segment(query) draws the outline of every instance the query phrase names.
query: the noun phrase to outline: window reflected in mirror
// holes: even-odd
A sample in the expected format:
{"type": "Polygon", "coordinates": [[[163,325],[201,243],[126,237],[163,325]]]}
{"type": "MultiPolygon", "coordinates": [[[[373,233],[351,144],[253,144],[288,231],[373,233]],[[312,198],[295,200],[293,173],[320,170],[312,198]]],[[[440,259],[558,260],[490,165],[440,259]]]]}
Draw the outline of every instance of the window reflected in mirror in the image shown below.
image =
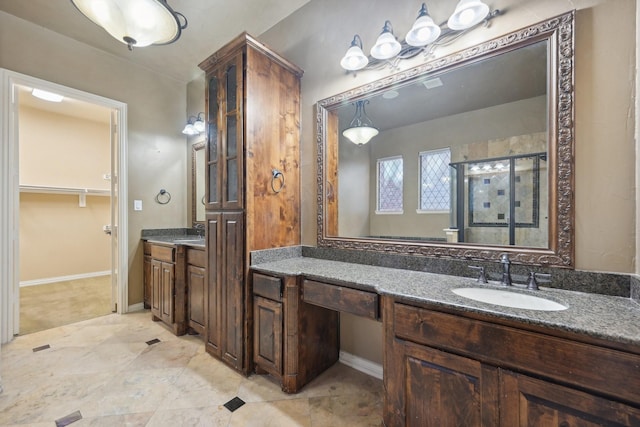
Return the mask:
{"type": "MultiPolygon", "coordinates": [[[[547,41],[542,41],[509,52],[390,88],[367,98],[367,116],[380,132],[365,145],[356,146],[339,131],[339,164],[338,236],[386,239],[406,239],[422,241],[445,241],[452,229],[458,230],[456,238],[448,241],[500,245],[548,247],[548,226],[541,227],[539,222],[525,224],[514,217],[526,209],[530,216],[545,219],[548,194],[546,179],[535,182],[536,204],[531,203],[532,184],[530,178],[514,187],[527,199],[512,198],[508,185],[509,170],[492,170],[493,176],[489,185],[473,185],[478,179],[467,166],[459,170],[464,173],[455,177],[460,188],[451,184],[454,165],[466,162],[485,162],[482,167],[488,167],[491,159],[505,159],[526,154],[547,152],[547,94],[548,80],[547,41]],[[493,220],[474,221],[474,216],[496,216],[493,220]]],[[[338,130],[350,126],[354,105],[350,103],[338,107],[338,130]]]]}

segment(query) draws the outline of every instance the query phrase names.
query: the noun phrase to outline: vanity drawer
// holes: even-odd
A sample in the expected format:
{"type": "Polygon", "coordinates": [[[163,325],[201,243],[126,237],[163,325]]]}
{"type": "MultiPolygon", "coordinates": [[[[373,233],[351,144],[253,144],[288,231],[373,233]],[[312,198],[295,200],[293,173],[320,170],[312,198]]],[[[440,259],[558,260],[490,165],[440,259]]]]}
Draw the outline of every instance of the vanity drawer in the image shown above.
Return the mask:
{"type": "Polygon", "coordinates": [[[303,282],[303,301],[341,312],[345,312],[377,320],[379,320],[379,298],[376,293],[349,288],[305,279],[303,282]]]}
{"type": "Polygon", "coordinates": [[[206,252],[203,250],[191,249],[187,249],[187,253],[186,256],[187,260],[187,264],[192,265],[199,267],[206,268],[206,252]]]}
{"type": "Polygon", "coordinates": [[[143,241],[143,252],[145,256],[150,256],[151,254],[151,248],[152,244],[150,243],[145,241],[144,243],[143,241]]]}
{"type": "Polygon", "coordinates": [[[282,301],[282,283],[281,279],[256,273],[254,273],[253,278],[253,291],[254,295],[259,295],[272,300],[278,301],[282,301]]]}
{"type": "Polygon", "coordinates": [[[157,260],[169,262],[174,262],[174,258],[175,248],[173,247],[155,245],[151,245],[151,257],[157,260]]]}

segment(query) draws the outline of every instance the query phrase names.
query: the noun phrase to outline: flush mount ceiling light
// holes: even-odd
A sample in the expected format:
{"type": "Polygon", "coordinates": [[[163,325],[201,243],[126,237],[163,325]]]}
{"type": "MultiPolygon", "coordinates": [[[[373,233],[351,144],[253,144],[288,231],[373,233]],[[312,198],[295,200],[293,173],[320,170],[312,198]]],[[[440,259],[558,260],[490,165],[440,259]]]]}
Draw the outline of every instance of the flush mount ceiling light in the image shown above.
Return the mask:
{"type": "Polygon", "coordinates": [[[71,0],[75,7],[89,19],[104,29],[114,38],[127,45],[130,51],[135,47],[139,47],[168,44],[176,41],[181,36],[181,31],[187,27],[187,19],[180,13],[174,11],[168,4],[166,0],[71,0]]]}
{"type": "Polygon", "coordinates": [[[487,22],[502,12],[498,10],[490,10],[489,6],[480,0],[460,0],[447,22],[437,25],[429,14],[427,8],[426,3],[422,3],[416,20],[403,41],[399,42],[393,33],[393,29],[390,21],[385,21],[383,29],[376,42],[370,51],[370,58],[363,53],[363,44],[359,34],[355,35],[349,48],[340,63],[345,70],[352,71],[381,68],[388,65],[397,70],[400,60],[412,58],[422,52],[427,56],[432,55],[435,47],[451,43],[459,37],[483,22],[487,22]]]}
{"type": "Polygon", "coordinates": [[[354,103],[356,107],[356,111],[354,116],[350,123],[348,128],[343,131],[343,135],[352,142],[358,145],[363,145],[367,143],[380,132],[374,127],[372,121],[367,116],[365,110],[365,104],[369,104],[369,100],[359,100],[354,103]]]}
{"type": "Polygon", "coordinates": [[[64,99],[64,96],[51,92],[35,88],[31,90],[33,96],[46,101],[59,103],[60,102],[64,99]]]}
{"type": "Polygon", "coordinates": [[[195,116],[190,116],[187,123],[182,131],[183,134],[190,136],[198,135],[205,131],[205,125],[204,121],[202,117],[205,114],[201,111],[196,118],[195,116]]]}

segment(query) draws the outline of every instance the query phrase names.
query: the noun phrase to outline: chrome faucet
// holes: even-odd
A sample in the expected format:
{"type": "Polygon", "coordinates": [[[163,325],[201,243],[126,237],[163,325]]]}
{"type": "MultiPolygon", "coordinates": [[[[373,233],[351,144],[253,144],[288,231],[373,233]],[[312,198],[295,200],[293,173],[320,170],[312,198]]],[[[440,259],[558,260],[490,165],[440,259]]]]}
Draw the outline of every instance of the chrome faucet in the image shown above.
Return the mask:
{"type": "Polygon", "coordinates": [[[192,227],[196,232],[199,238],[204,238],[205,230],[205,225],[202,223],[194,223],[192,227]]]}
{"type": "Polygon", "coordinates": [[[501,256],[500,261],[502,263],[503,269],[502,278],[501,283],[506,286],[512,286],[512,282],[510,270],[510,266],[511,262],[509,258],[507,253],[503,253],[501,256]]]}

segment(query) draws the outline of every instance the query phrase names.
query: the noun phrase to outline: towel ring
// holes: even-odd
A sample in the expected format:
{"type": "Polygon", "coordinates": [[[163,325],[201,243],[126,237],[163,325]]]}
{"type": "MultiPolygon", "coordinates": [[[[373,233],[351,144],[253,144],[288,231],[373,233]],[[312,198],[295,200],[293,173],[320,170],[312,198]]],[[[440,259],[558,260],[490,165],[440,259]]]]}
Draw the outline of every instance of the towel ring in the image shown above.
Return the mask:
{"type": "Polygon", "coordinates": [[[274,193],[278,193],[281,192],[284,187],[285,183],[285,181],[284,174],[280,171],[276,169],[273,169],[272,172],[271,187],[274,193]],[[279,183],[279,185],[276,189],[275,183],[277,178],[280,178],[279,183]]]}
{"type": "Polygon", "coordinates": [[[171,194],[167,191],[165,189],[161,189],[157,195],[155,197],[155,201],[159,204],[163,205],[168,204],[171,200],[171,194]]]}

